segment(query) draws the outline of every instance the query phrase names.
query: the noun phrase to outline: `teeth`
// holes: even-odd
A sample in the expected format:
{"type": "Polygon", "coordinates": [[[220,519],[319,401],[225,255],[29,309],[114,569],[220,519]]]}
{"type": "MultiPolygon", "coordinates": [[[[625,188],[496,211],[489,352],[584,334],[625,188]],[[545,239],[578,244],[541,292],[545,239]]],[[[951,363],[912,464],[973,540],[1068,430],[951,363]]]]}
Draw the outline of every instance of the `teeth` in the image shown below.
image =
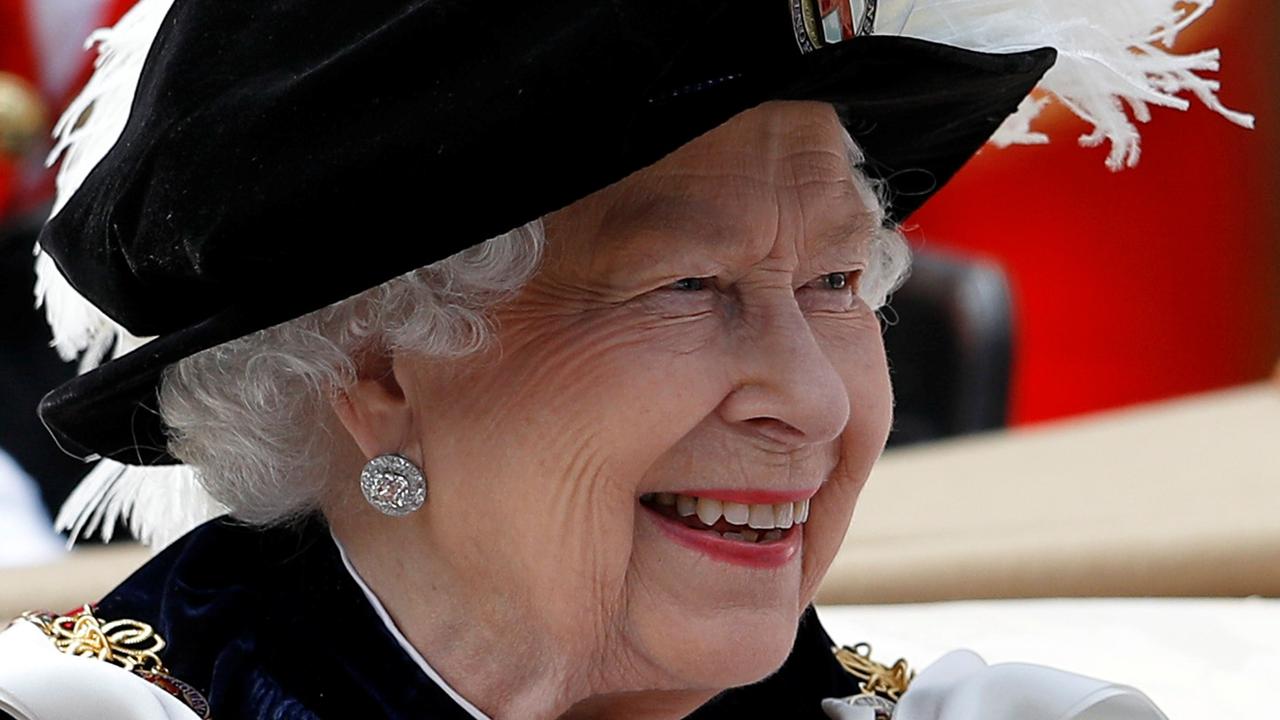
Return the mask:
{"type": "Polygon", "coordinates": [[[746,525],[749,519],[750,507],[745,504],[730,502],[725,502],[723,506],[723,514],[726,520],[735,525],[746,525]]]}
{"type": "Polygon", "coordinates": [[[750,507],[748,523],[749,527],[756,529],[767,530],[775,527],[775,522],[774,507],[771,505],[757,505],[753,504],[750,507]]]}
{"type": "Polygon", "coordinates": [[[756,531],[784,530],[808,520],[811,500],[773,504],[746,504],[672,493],[654,493],[642,496],[642,500],[661,506],[674,507],[676,514],[682,517],[697,516],[704,525],[713,526],[723,517],[729,524],[741,527],[746,540],[752,541],[761,533],[756,531]]]}
{"type": "Polygon", "coordinates": [[[780,540],[782,535],[781,530],[772,530],[764,534],[763,539],[764,542],[780,540]]]}
{"type": "MultiPolygon", "coordinates": [[[[726,539],[751,543],[757,542],[762,535],[758,532],[753,530],[745,529],[740,532],[727,532],[721,533],[721,536],[726,539]]],[[[779,538],[781,533],[775,530],[779,538]]]]}
{"type": "Polygon", "coordinates": [[[678,495],[676,499],[676,506],[678,515],[685,517],[693,516],[696,512],[697,503],[697,499],[690,496],[678,495]]]}
{"type": "Polygon", "coordinates": [[[719,520],[722,515],[723,505],[719,500],[704,498],[698,498],[696,502],[696,513],[700,521],[707,526],[713,525],[719,520]]]}
{"type": "Polygon", "coordinates": [[[775,523],[775,527],[783,529],[790,528],[793,524],[793,504],[789,502],[774,505],[775,523]]]}

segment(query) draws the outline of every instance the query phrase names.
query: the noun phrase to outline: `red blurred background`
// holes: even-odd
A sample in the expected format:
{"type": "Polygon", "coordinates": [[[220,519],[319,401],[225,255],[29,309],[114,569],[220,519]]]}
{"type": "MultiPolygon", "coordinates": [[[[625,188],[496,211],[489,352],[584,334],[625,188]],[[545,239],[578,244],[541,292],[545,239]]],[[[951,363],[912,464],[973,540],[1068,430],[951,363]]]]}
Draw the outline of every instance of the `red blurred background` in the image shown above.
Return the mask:
{"type": "MultiPolygon", "coordinates": [[[[83,51],[83,40],[96,28],[113,25],[137,0],[0,0],[0,73],[9,73],[25,80],[40,96],[50,123],[87,80],[92,69],[93,54],[83,51]]],[[[53,186],[51,174],[42,170],[43,152],[34,152],[20,164],[0,153],[0,220],[40,205],[50,200],[53,186]]]]}
{"type": "Polygon", "coordinates": [[[1219,46],[1223,51],[1222,97],[1228,106],[1256,114],[1258,130],[1242,130],[1200,106],[1187,113],[1157,109],[1152,123],[1143,128],[1143,157],[1138,168],[1113,174],[1104,168],[1105,148],[1081,149],[1075,140],[1088,127],[1064,111],[1054,111],[1040,123],[1053,139],[1051,146],[986,150],[911,221],[910,236],[918,245],[983,256],[1002,264],[1010,277],[1017,320],[1011,419],[1016,425],[1243,383],[1268,376],[1280,358],[1280,206],[1274,199],[1280,184],[1280,140],[1275,121],[1280,104],[1280,9],[1273,3],[1221,0],[1202,22],[1178,40],[1180,51],[1219,46]]]}
{"type": "MultiPolygon", "coordinates": [[[[911,223],[911,236],[918,245],[983,256],[1003,265],[1011,279],[1017,319],[1011,419],[1016,425],[1257,380],[1271,372],[1280,353],[1280,209],[1272,199],[1280,182],[1280,139],[1275,126],[1280,60],[1280,11],[1273,3],[1221,0],[1205,21],[1181,38],[1181,50],[1218,46],[1224,51],[1223,98],[1229,106],[1257,114],[1260,129],[1249,133],[1198,106],[1188,113],[1157,109],[1155,121],[1144,129],[1144,154],[1140,167],[1113,175],[1103,167],[1105,149],[1080,149],[1074,141],[1086,128],[1063,110],[1049,113],[1040,125],[1055,138],[1052,146],[985,151],[911,223]]],[[[93,28],[113,23],[135,0],[0,0],[0,70],[23,76],[40,91],[52,115],[63,106],[90,71],[90,55],[81,51],[78,40],[93,28]]],[[[20,168],[0,158],[0,219],[48,199],[51,181],[35,162],[20,168]]]]}

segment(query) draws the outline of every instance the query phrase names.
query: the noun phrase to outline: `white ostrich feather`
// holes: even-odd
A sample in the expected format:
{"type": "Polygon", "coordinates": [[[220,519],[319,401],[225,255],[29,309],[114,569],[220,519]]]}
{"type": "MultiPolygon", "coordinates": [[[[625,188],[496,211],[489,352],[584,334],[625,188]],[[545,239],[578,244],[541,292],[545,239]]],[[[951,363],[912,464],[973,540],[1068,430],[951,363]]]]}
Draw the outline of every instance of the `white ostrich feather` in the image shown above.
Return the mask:
{"type": "Polygon", "coordinates": [[[195,526],[226,512],[226,508],[212,499],[199,483],[190,467],[183,465],[145,467],[131,466],[104,459],[83,479],[62,507],[55,521],[56,530],[69,532],[68,547],[81,537],[90,537],[97,531],[105,542],[111,539],[118,520],[124,519],[134,536],[153,549],[161,549],[195,526]]]}
{"type": "MultiPolygon", "coordinates": [[[[1211,0],[929,0],[889,0],[883,3],[878,21],[882,27],[901,28],[901,34],[986,52],[1015,52],[1046,46],[1058,49],[1058,62],[1038,87],[1094,126],[1079,141],[1087,148],[1110,142],[1107,166],[1113,170],[1136,166],[1140,157],[1140,134],[1136,124],[1151,121],[1151,105],[1186,110],[1192,103],[1181,95],[1188,93],[1235,124],[1253,128],[1253,116],[1227,109],[1217,97],[1219,83],[1201,74],[1219,70],[1219,52],[1213,49],[1180,56],[1171,50],[1178,35],[1214,6],[1211,0]]],[[[1047,143],[1048,137],[1030,128],[1046,105],[1043,100],[1027,100],[991,141],[998,146],[1047,143]]]]}
{"type": "Polygon", "coordinates": [[[60,272],[52,259],[37,246],[35,254],[36,283],[35,288],[36,306],[45,308],[46,318],[52,332],[53,344],[62,359],[68,361],[79,359],[78,370],[82,373],[97,367],[108,355],[119,356],[146,342],[147,338],[137,338],[108,317],[75,290],[60,272]]]}

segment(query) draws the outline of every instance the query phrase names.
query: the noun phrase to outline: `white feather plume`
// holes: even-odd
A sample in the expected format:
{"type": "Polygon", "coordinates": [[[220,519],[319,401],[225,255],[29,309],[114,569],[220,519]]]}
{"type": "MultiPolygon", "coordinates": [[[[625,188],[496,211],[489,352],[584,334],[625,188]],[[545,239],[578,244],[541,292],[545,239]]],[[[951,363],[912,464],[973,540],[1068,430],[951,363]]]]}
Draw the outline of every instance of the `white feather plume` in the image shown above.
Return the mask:
{"type": "MultiPolygon", "coordinates": [[[[1179,34],[1213,7],[1213,0],[947,0],[888,0],[882,3],[879,26],[901,28],[901,34],[986,52],[1013,52],[1048,46],[1058,49],[1060,59],[1038,87],[1094,126],[1079,142],[1087,148],[1110,142],[1107,166],[1113,170],[1136,166],[1140,156],[1140,134],[1135,122],[1149,122],[1151,105],[1185,110],[1191,107],[1186,92],[1237,125],[1253,128],[1253,116],[1227,109],[1217,97],[1219,83],[1201,74],[1219,70],[1219,51],[1209,50],[1179,56],[1171,50],[1179,34]]],[[[1047,104],[1042,100],[1027,100],[991,141],[1001,147],[1016,144],[1045,144],[1048,136],[1031,130],[1031,125],[1047,104]]]]}
{"type": "Polygon", "coordinates": [[[198,482],[191,468],[183,465],[145,467],[131,466],[104,459],[83,479],[62,507],[55,521],[56,530],[69,532],[68,547],[78,539],[99,533],[105,542],[111,539],[118,520],[124,519],[132,534],[143,543],[158,551],[195,526],[226,512],[226,508],[212,499],[198,482]]]}
{"type": "Polygon", "coordinates": [[[52,332],[53,344],[62,359],[68,361],[79,359],[78,370],[82,373],[97,367],[109,353],[116,356],[143,343],[145,339],[135,337],[103,313],[75,290],[57,268],[53,260],[37,246],[35,254],[36,283],[35,288],[36,306],[45,308],[46,318],[52,332]]]}

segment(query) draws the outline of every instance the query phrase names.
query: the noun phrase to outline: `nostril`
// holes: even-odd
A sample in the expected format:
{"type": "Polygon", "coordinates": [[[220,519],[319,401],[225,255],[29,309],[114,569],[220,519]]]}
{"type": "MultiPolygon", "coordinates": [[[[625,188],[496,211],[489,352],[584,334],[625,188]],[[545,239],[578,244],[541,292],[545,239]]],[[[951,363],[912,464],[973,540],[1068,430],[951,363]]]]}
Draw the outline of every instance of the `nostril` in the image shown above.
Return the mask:
{"type": "Polygon", "coordinates": [[[757,417],[744,420],[745,424],[761,434],[778,441],[790,443],[802,442],[806,435],[796,427],[777,418],[765,417],[757,417]]]}

